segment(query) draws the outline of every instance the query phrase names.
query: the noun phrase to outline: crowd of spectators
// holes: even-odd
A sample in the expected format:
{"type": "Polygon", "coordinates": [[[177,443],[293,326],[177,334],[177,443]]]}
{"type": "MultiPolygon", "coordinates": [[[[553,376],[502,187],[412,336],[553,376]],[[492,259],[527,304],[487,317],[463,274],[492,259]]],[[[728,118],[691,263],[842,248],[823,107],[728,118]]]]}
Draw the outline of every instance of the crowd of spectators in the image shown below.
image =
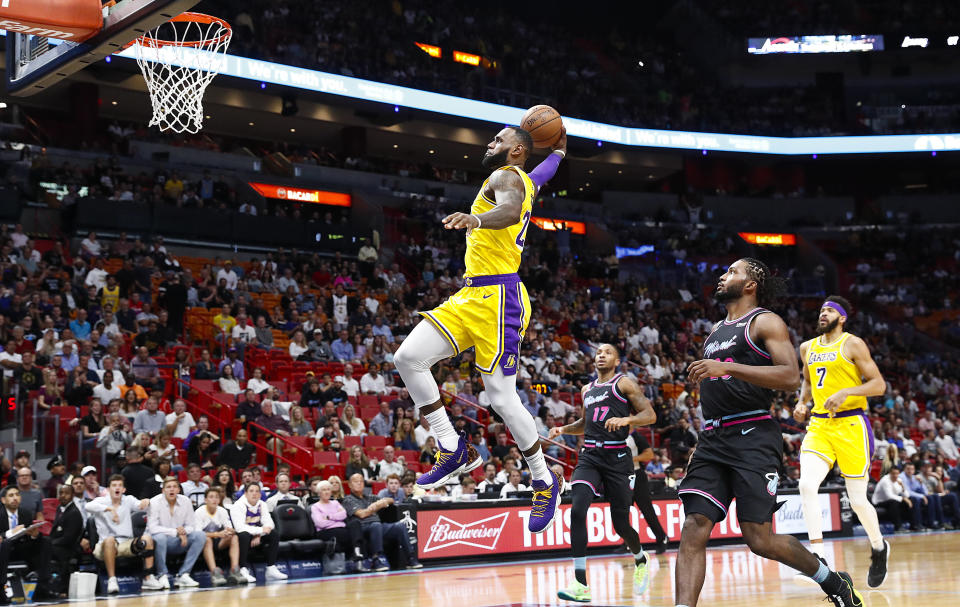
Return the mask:
{"type": "MultiPolygon", "coordinates": [[[[121,496],[182,502],[166,478],[182,475],[181,494],[223,526],[212,535],[171,534],[164,548],[183,548],[190,565],[179,569],[174,582],[190,586],[190,568],[202,555],[218,582],[249,580],[248,549],[262,544],[268,565],[276,564],[274,528],[260,510],[260,534],[232,520],[230,533],[218,508],[268,508],[292,492],[310,512],[320,538],[339,542],[359,570],[388,567],[383,541],[404,550],[399,528],[382,511],[415,496],[415,473],[432,462],[437,446],[426,420],[419,420],[392,364],[393,352],[419,319],[415,311],[432,308],[459,287],[464,245],[461,237],[436,227],[444,208],[414,205],[389,261],[366,242],[356,259],[280,250],[252,260],[212,258],[196,271],[184,267],[160,238],[148,244],[122,237],[105,244],[92,232],[68,248],[60,241],[38,243],[18,227],[1,226],[0,362],[7,386],[25,403],[34,399],[40,412],[70,407],[83,413],[70,421],[87,459],[95,448],[101,460],[56,462],[43,493],[34,487],[27,453],[4,465],[3,474],[17,493],[20,520],[34,520],[42,497],[60,497],[58,484],[71,485],[85,503],[107,497],[103,507],[126,511],[149,508],[121,496]],[[310,437],[315,451],[349,452],[343,477],[293,479],[274,461],[264,482],[255,444],[276,456],[287,447],[286,437],[310,437]],[[210,418],[194,409],[156,359],[161,357],[177,379],[214,381],[217,391],[235,396],[238,432],[210,431],[210,418]],[[299,389],[277,390],[273,368],[251,364],[257,352],[274,352],[276,331],[288,341],[285,360],[338,366],[336,372],[311,372],[299,389]],[[184,330],[188,307],[211,309],[212,340],[201,344],[184,330]],[[352,400],[374,395],[378,413],[364,416],[352,400]],[[216,572],[215,549],[225,550],[231,566],[216,572]],[[377,450],[363,447],[372,436],[386,439],[377,450]]],[[[545,438],[552,426],[573,422],[582,411],[575,396],[591,379],[595,345],[610,341],[622,351],[622,371],[636,378],[656,408],[655,455],[646,470],[674,487],[703,425],[695,386],[686,382],[686,369],[722,311],[708,299],[719,266],[734,259],[734,240],[718,228],[697,236],[665,228],[653,242],[658,255],[639,273],[626,273],[615,260],[570,251],[570,241],[544,232],[531,233],[521,273],[536,308],[521,351],[517,392],[545,438]]],[[[884,516],[911,520],[913,529],[955,524],[956,445],[960,435],[957,357],[945,346],[920,349],[923,337],[890,325],[932,310],[950,310],[956,293],[956,234],[947,228],[889,236],[856,231],[833,250],[839,260],[857,259],[857,277],[846,293],[859,305],[849,328],[867,341],[888,383],[887,395],[871,400],[881,474],[903,467],[903,479],[940,477],[943,487],[911,485],[907,500],[936,505],[902,512],[888,503],[902,496],[883,484],[884,516]],[[915,267],[935,268],[919,275],[915,267]]],[[[526,490],[529,478],[521,455],[490,408],[470,351],[436,367],[436,377],[447,396],[456,428],[466,431],[486,463],[480,479],[467,477],[433,492],[450,498],[503,497],[526,490]]],[[[796,451],[804,429],[791,418],[796,395],[780,393],[770,409],[784,427],[785,485],[796,481],[796,451]]],[[[776,308],[787,322],[795,345],[812,336],[819,300],[793,298],[776,308]]],[[[110,572],[112,558],[125,556],[134,535],[97,521],[98,536],[117,539],[90,547],[110,572]]],[[[577,437],[563,436],[563,443],[546,446],[562,472],[579,446],[577,437]]],[[[169,584],[165,563],[144,586],[169,584]]],[[[79,502],[84,518],[100,513],[79,502]]],[[[409,554],[400,562],[417,566],[409,554]]],[[[104,163],[102,176],[115,177],[104,163]]]]}

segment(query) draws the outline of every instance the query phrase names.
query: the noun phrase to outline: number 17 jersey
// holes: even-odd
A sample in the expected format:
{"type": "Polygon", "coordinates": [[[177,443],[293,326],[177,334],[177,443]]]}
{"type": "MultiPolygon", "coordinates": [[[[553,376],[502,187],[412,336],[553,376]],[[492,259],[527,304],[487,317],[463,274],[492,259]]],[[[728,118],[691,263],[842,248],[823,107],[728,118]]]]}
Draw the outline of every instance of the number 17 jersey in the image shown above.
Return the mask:
{"type": "Polygon", "coordinates": [[[624,375],[618,374],[607,382],[599,383],[595,379],[583,394],[584,416],[585,423],[584,432],[584,440],[624,443],[630,431],[630,427],[626,426],[614,431],[607,430],[605,426],[606,420],[616,417],[626,417],[632,415],[632,408],[629,402],[618,390],[617,383],[624,375]]]}
{"type": "MultiPolygon", "coordinates": [[[[510,274],[516,273],[519,268],[527,231],[532,215],[532,205],[536,187],[530,178],[519,166],[504,166],[496,171],[513,171],[520,176],[524,186],[524,195],[519,223],[500,229],[473,229],[468,231],[465,264],[466,269],[464,277],[510,274]]],[[[480,214],[492,210],[497,203],[486,196],[485,193],[490,177],[481,186],[470,209],[470,214],[480,214]]]]}

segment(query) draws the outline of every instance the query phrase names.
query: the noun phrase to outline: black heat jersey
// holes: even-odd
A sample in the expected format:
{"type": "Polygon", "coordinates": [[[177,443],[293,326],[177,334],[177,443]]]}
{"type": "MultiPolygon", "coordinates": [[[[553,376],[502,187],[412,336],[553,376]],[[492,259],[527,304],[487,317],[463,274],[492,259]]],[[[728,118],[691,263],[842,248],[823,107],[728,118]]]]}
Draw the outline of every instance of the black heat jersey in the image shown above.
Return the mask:
{"type": "MultiPolygon", "coordinates": [[[[753,321],[758,315],[770,312],[762,308],[756,308],[743,316],[731,321],[722,321],[708,337],[704,343],[703,358],[754,366],[768,366],[772,364],[769,354],[765,351],[763,343],[754,343],[750,337],[750,328],[753,321]]],[[[707,419],[711,419],[748,411],[769,409],[774,391],[728,376],[705,379],[700,385],[700,396],[703,416],[707,419]]]]}
{"type": "Polygon", "coordinates": [[[616,386],[623,374],[617,374],[610,381],[602,383],[592,382],[583,395],[585,425],[584,430],[584,440],[611,442],[617,441],[624,442],[630,431],[629,426],[610,432],[605,427],[606,420],[613,417],[624,417],[632,415],[632,408],[629,402],[619,391],[616,386]]]}

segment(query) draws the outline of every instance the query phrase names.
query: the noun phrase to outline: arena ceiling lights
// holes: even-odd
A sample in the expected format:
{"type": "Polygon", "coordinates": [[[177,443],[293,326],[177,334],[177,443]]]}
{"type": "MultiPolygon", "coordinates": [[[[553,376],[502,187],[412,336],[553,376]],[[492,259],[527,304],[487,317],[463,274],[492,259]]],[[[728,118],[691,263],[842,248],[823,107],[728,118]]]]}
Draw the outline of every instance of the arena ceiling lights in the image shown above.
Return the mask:
{"type": "MultiPolygon", "coordinates": [[[[909,135],[812,137],[791,138],[631,128],[572,118],[563,117],[569,135],[591,140],[628,146],[655,148],[780,155],[857,154],[947,151],[960,149],[960,133],[909,135]]],[[[236,56],[228,55],[217,58],[220,74],[264,83],[382,103],[399,107],[405,107],[504,125],[517,125],[527,109],[512,107],[437,93],[236,56]]],[[[134,60],[136,49],[128,48],[117,55],[134,60]]]]}

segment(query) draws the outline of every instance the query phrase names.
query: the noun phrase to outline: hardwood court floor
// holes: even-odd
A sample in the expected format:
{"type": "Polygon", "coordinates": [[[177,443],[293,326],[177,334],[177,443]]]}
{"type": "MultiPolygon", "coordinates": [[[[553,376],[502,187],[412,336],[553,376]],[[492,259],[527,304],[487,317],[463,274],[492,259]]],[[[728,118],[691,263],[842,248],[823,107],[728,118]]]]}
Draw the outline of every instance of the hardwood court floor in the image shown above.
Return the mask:
{"type": "MultiPolygon", "coordinates": [[[[142,596],[109,598],[75,605],[130,607],[241,607],[271,603],[279,607],[305,606],[336,607],[468,607],[573,605],[555,598],[558,589],[566,586],[573,573],[570,559],[454,567],[389,574],[371,574],[208,591],[148,593],[142,596]]],[[[960,532],[889,537],[892,549],[888,578],[878,590],[867,589],[865,580],[869,562],[869,547],[865,538],[828,542],[828,561],[850,572],[868,607],[956,605],[960,594],[960,532]]],[[[796,579],[793,570],[751,555],[745,547],[733,546],[708,549],[707,574],[700,606],[785,607],[822,605],[823,593],[811,581],[796,579]]],[[[635,596],[632,590],[632,560],[628,557],[596,557],[588,559],[588,575],[595,606],[627,605],[656,607],[673,605],[675,550],[652,559],[650,587],[643,595],[635,596]]]]}

